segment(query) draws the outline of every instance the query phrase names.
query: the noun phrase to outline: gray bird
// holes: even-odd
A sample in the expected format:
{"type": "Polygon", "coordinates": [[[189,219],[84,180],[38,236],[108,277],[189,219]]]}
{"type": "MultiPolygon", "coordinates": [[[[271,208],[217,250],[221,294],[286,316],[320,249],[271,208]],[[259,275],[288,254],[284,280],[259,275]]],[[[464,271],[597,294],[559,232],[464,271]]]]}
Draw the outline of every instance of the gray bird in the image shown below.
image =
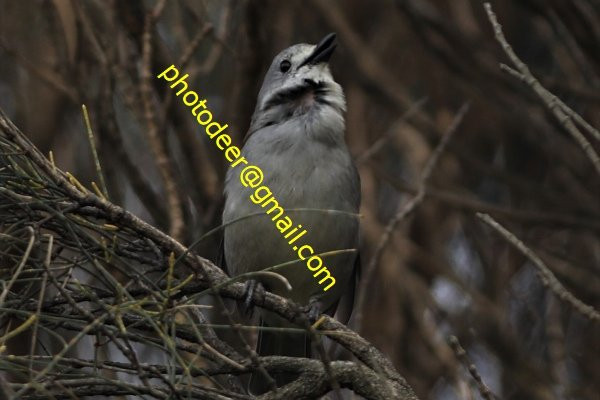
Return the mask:
{"type": "MultiPolygon", "coordinates": [[[[342,88],[334,81],[328,66],[329,59],[335,48],[335,33],[326,36],[318,45],[298,44],[284,50],[276,56],[266,74],[241,154],[251,163],[258,166],[264,171],[263,185],[267,185],[295,223],[300,223],[307,232],[302,240],[312,246],[315,254],[336,250],[357,248],[359,227],[357,215],[360,203],[360,179],[344,141],[346,104],[342,88]],[[337,210],[342,212],[327,212],[318,210],[337,210]],[[290,209],[311,209],[295,211],[290,209]]],[[[230,168],[225,179],[224,234],[223,250],[227,271],[233,276],[270,267],[298,259],[298,255],[277,230],[270,215],[265,215],[265,210],[248,199],[254,190],[241,185],[238,170],[230,168]],[[257,213],[261,215],[242,218],[257,213]]],[[[257,282],[267,290],[309,307],[313,316],[323,313],[333,315],[343,294],[352,301],[358,255],[354,251],[321,258],[337,282],[325,292],[304,262],[300,261],[274,270],[286,278],[292,286],[291,292],[278,279],[260,278],[257,282]]],[[[258,355],[306,356],[311,349],[304,335],[269,331],[260,331],[258,343],[258,355]]],[[[261,325],[273,327],[293,327],[290,323],[269,312],[260,311],[261,325]]],[[[278,386],[287,382],[291,377],[282,375],[275,376],[278,386]]],[[[256,287],[257,280],[247,283],[248,297],[256,287]]],[[[251,390],[255,393],[265,388],[251,382],[251,390]]]]}

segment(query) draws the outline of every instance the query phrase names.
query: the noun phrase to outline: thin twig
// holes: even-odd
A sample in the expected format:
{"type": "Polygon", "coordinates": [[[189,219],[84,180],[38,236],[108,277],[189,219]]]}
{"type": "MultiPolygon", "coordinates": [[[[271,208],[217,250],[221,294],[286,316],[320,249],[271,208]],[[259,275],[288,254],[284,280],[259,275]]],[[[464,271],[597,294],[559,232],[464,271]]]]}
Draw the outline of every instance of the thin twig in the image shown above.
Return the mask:
{"type": "Polygon", "coordinates": [[[475,365],[470,359],[467,354],[465,350],[460,344],[459,339],[455,336],[450,336],[449,341],[450,346],[459,360],[465,367],[468,371],[474,380],[481,396],[486,400],[494,400],[497,398],[490,389],[485,384],[475,365]]]}
{"type": "Polygon", "coordinates": [[[534,91],[562,126],[575,140],[595,167],[596,171],[600,174],[600,158],[590,143],[575,125],[572,120],[572,116],[575,112],[565,112],[566,104],[563,106],[556,96],[543,87],[530,71],[528,66],[518,57],[506,39],[502,31],[502,27],[498,22],[496,16],[491,7],[490,3],[484,3],[484,7],[494,30],[496,39],[500,44],[505,53],[517,69],[519,73],[515,74],[506,66],[501,68],[522,80],[534,91]]]}
{"type": "MultiPolygon", "coordinates": [[[[201,346],[190,346],[183,342],[198,344],[198,335],[177,323],[168,328],[163,321],[154,319],[153,308],[163,304],[165,283],[153,281],[139,269],[139,262],[154,266],[155,271],[164,271],[164,263],[139,255],[145,253],[165,255],[174,252],[176,257],[181,257],[180,265],[174,268],[174,275],[189,268],[195,272],[193,283],[181,288],[173,282],[178,292],[171,297],[204,293],[215,296],[217,303],[232,321],[223,303],[223,299],[244,300],[245,296],[243,284],[233,282],[214,264],[190,251],[176,240],[120,207],[89,191],[81,191],[31,143],[0,110],[0,148],[21,154],[4,172],[7,180],[26,183],[11,189],[26,192],[25,201],[2,194],[5,206],[19,211],[26,222],[33,221],[42,229],[54,232],[57,249],[63,246],[76,255],[74,260],[56,250],[58,265],[51,271],[64,275],[62,283],[46,269],[37,268],[38,280],[44,271],[62,299],[68,303],[67,307],[53,307],[55,300],[43,302],[40,327],[71,350],[75,342],[67,342],[53,331],[57,326],[77,333],[75,341],[84,336],[99,333],[111,340],[129,360],[143,382],[156,378],[165,384],[147,387],[159,397],[166,392],[175,397],[186,397],[173,389],[173,380],[151,368],[143,371],[128,340],[167,352],[179,366],[188,367],[174,354],[175,350],[202,356],[234,372],[238,372],[201,346]],[[106,262],[127,280],[126,286],[139,285],[136,298],[117,280],[113,271],[107,271],[98,260],[106,262]],[[101,287],[80,283],[74,277],[81,270],[98,277],[101,287]],[[100,322],[91,318],[99,314],[108,318],[100,322]],[[29,182],[44,183],[38,187],[31,187],[29,182]],[[73,269],[73,278],[63,274],[73,269]],[[101,228],[108,225],[113,226],[110,230],[101,228]],[[101,301],[100,297],[113,301],[101,301]]],[[[344,362],[341,370],[339,361],[324,365],[322,360],[298,359],[297,370],[299,379],[262,398],[299,398],[296,393],[300,387],[308,398],[320,397],[333,387],[332,380],[368,398],[416,399],[414,392],[385,356],[357,334],[326,315],[317,332],[338,343],[357,357],[361,362],[344,362]]],[[[255,294],[251,300],[254,305],[275,313],[293,323],[303,325],[303,311],[292,301],[268,292],[255,294]]],[[[258,357],[252,348],[245,348],[253,362],[247,362],[239,354],[221,350],[229,346],[204,334],[203,338],[210,346],[251,371],[271,372],[282,370],[269,364],[270,357],[258,357]]],[[[22,390],[32,389],[39,392],[49,389],[62,394],[67,391],[65,383],[47,386],[49,379],[39,383],[36,378],[55,376],[65,352],[60,352],[28,385],[18,387],[22,390]]],[[[3,307],[2,312],[28,318],[36,311],[36,302],[11,300],[12,308],[3,307]]],[[[31,398],[49,398],[36,392],[31,398]]],[[[229,322],[234,331],[241,333],[233,322],[229,322]]],[[[26,241],[16,238],[20,244],[26,241]]]]}
{"type": "Polygon", "coordinates": [[[479,218],[499,233],[510,243],[515,247],[533,263],[544,286],[549,289],[563,301],[569,304],[583,315],[593,321],[600,321],[600,314],[594,308],[584,303],[573,295],[565,288],[541,259],[519,239],[515,235],[509,231],[487,214],[477,213],[479,218]]]}
{"type": "Polygon", "coordinates": [[[184,225],[182,204],[175,181],[173,167],[159,134],[159,127],[155,115],[156,111],[153,105],[154,92],[152,84],[153,75],[151,71],[153,47],[152,40],[152,31],[156,21],[164,6],[165,1],[160,1],[154,10],[146,15],[144,26],[142,53],[141,82],[140,89],[147,128],[146,132],[155,157],[157,166],[161,175],[167,198],[167,211],[169,215],[169,232],[170,236],[178,240],[182,240],[184,225]]]}
{"type": "MultiPolygon", "coordinates": [[[[44,299],[48,276],[47,272],[44,270],[42,283],[40,287],[40,292],[36,312],[36,320],[34,325],[33,330],[31,341],[30,354],[29,378],[32,379],[33,370],[33,357],[35,353],[35,348],[37,339],[38,327],[39,322],[41,314],[41,310],[44,299]]],[[[46,256],[44,260],[45,269],[49,271],[52,253],[53,242],[54,236],[50,234],[46,236],[48,236],[48,244],[46,256]]]]}
{"type": "Polygon", "coordinates": [[[398,224],[408,216],[425,198],[427,185],[429,179],[441,155],[450,139],[458,128],[469,109],[469,103],[465,103],[459,110],[453,121],[444,134],[442,138],[428,160],[421,174],[417,194],[401,207],[387,225],[380,239],[372,257],[366,269],[361,284],[356,305],[356,329],[360,330],[362,319],[362,313],[366,296],[366,291],[373,276],[381,256],[391,238],[393,232],[398,224]]]}
{"type": "Polygon", "coordinates": [[[87,135],[90,145],[94,161],[94,163],[102,191],[102,193],[106,199],[109,199],[108,192],[106,184],[99,159],[96,148],[94,136],[89,117],[86,105],[82,104],[82,111],[84,120],[86,127],[87,135]]]}
{"type": "Polygon", "coordinates": [[[0,307],[2,307],[7,296],[11,288],[20,274],[27,261],[29,257],[34,244],[36,236],[34,231],[32,227],[28,226],[27,229],[30,234],[30,238],[26,249],[24,253],[20,263],[15,271],[12,275],[10,280],[3,290],[0,296],[0,307]]]}
{"type": "Polygon", "coordinates": [[[207,23],[203,29],[199,30],[184,50],[183,53],[179,59],[177,64],[182,71],[188,64],[195,51],[202,41],[208,34],[213,32],[214,28],[212,24],[207,23]]]}
{"type": "Polygon", "coordinates": [[[406,120],[419,111],[427,101],[426,96],[417,101],[400,116],[395,122],[391,124],[390,128],[368,148],[357,157],[356,158],[356,163],[359,164],[363,163],[376,153],[398,130],[399,125],[406,120]]]}

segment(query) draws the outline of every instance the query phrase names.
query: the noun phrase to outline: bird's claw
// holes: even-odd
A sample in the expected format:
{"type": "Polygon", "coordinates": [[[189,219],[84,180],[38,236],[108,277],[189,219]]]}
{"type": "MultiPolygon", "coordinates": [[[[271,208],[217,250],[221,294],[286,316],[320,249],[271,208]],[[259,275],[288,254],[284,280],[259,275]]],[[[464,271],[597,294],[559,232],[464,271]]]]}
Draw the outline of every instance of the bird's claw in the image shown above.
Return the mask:
{"type": "Polygon", "coordinates": [[[252,300],[255,292],[264,293],[265,289],[262,283],[256,280],[249,280],[245,282],[243,308],[242,310],[245,316],[252,316],[253,307],[252,300]]]}
{"type": "Polygon", "coordinates": [[[307,313],[308,318],[310,323],[313,323],[317,321],[319,317],[322,313],[322,305],[321,301],[317,300],[313,301],[310,301],[308,306],[307,313]]]}

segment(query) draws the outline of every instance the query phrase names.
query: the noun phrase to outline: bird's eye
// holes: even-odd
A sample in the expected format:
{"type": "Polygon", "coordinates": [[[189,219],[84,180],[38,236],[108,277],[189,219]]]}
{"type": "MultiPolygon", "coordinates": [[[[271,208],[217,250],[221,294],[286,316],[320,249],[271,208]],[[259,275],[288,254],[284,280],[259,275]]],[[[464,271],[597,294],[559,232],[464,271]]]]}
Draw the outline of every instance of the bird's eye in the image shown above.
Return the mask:
{"type": "Polygon", "coordinates": [[[288,60],[283,60],[280,64],[280,71],[283,73],[287,72],[290,69],[291,65],[290,61],[288,60]]]}

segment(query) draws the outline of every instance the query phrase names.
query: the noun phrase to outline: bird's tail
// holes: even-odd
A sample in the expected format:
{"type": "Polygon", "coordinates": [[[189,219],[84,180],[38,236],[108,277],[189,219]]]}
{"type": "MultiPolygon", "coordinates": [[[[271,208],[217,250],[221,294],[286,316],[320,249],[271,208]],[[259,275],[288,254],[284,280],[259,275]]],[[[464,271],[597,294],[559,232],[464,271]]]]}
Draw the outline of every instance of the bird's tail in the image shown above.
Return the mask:
{"type": "MultiPolygon", "coordinates": [[[[288,332],[276,330],[263,329],[271,327],[261,319],[257,350],[258,356],[269,356],[273,355],[295,357],[310,357],[311,349],[310,342],[307,334],[296,332],[288,332]]],[[[255,371],[252,375],[249,386],[249,389],[252,394],[260,394],[264,393],[270,389],[267,379],[260,371],[255,371]]],[[[291,382],[298,377],[296,374],[285,372],[270,372],[269,374],[275,381],[277,386],[279,387],[291,382]]]]}

